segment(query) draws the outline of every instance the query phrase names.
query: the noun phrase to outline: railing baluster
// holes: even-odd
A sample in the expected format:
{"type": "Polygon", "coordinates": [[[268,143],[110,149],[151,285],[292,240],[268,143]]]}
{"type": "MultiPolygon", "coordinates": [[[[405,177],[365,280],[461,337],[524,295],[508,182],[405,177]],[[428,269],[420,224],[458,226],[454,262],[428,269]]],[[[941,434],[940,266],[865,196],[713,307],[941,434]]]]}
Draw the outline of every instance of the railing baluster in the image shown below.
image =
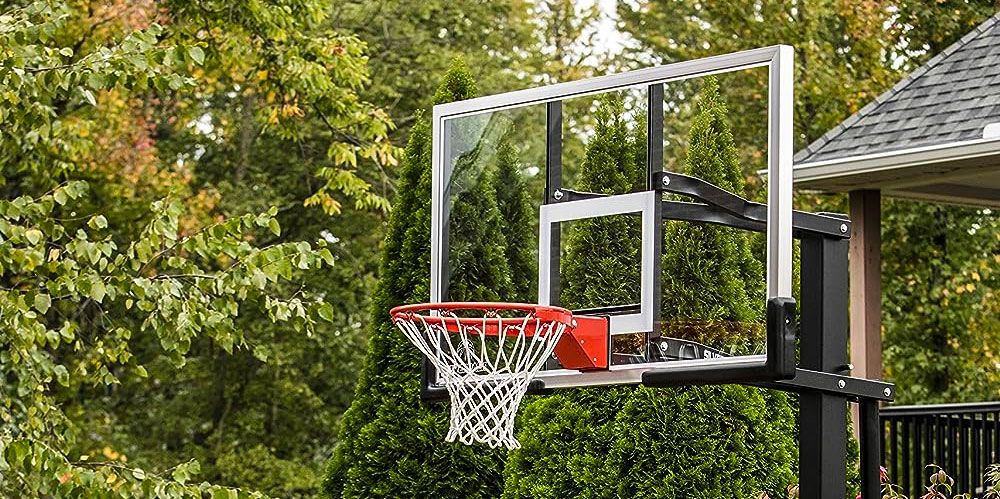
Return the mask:
{"type": "Polygon", "coordinates": [[[968,475],[972,482],[969,487],[969,492],[975,492],[983,478],[983,462],[982,455],[983,447],[982,428],[979,424],[979,414],[973,413],[972,416],[972,473],[968,475]]]}
{"type": "Polygon", "coordinates": [[[967,428],[968,424],[966,415],[960,414],[960,447],[961,457],[960,468],[954,472],[960,474],[959,487],[959,491],[963,491],[968,490],[968,476],[970,465],[969,441],[967,428]]]}
{"type": "Polygon", "coordinates": [[[896,417],[890,417],[889,420],[890,427],[889,434],[889,441],[886,446],[889,452],[889,456],[887,465],[890,473],[890,479],[896,483],[901,475],[900,470],[898,466],[899,442],[897,430],[898,425],[898,421],[896,417]]]}
{"type": "Polygon", "coordinates": [[[927,463],[931,463],[935,462],[934,456],[933,435],[935,420],[934,415],[924,416],[924,430],[925,452],[925,457],[923,461],[927,463]]]}
{"type": "Polygon", "coordinates": [[[948,444],[949,448],[948,451],[947,468],[951,470],[957,470],[958,458],[956,440],[957,436],[956,423],[956,419],[957,418],[950,414],[948,416],[948,444]]]}
{"type": "MultiPolygon", "coordinates": [[[[914,460],[917,467],[926,465],[923,455],[922,428],[923,419],[919,416],[913,417],[913,426],[914,460]]],[[[919,490],[925,474],[922,470],[916,473],[917,479],[914,484],[915,488],[914,490],[919,490]]]]}
{"type": "Polygon", "coordinates": [[[902,479],[899,483],[905,488],[908,494],[912,494],[910,449],[910,417],[904,417],[901,419],[902,431],[902,460],[903,464],[902,475],[902,479]]]}
{"type": "Polygon", "coordinates": [[[994,444],[994,449],[995,453],[993,459],[991,460],[991,464],[995,464],[1000,463],[1000,411],[999,411],[993,413],[994,444]]]}
{"type": "MultiPolygon", "coordinates": [[[[993,436],[993,422],[990,413],[983,413],[983,419],[982,423],[983,427],[983,462],[982,462],[984,469],[994,462],[993,461],[992,457],[994,453],[993,436]]],[[[986,485],[985,476],[983,482],[984,489],[986,485]]]]}
{"type": "Polygon", "coordinates": [[[933,459],[942,466],[944,466],[944,415],[934,415],[934,427],[937,431],[936,439],[937,452],[936,457],[933,459]]]}

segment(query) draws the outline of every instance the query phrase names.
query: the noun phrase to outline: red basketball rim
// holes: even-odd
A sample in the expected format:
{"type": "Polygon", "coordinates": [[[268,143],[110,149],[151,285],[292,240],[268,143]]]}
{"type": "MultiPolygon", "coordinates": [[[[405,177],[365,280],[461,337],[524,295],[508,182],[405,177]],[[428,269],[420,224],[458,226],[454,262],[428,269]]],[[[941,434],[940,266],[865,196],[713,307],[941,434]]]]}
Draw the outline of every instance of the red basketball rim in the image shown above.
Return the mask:
{"type": "Polygon", "coordinates": [[[443,302],[441,303],[427,303],[404,305],[391,309],[390,314],[394,320],[412,320],[416,319],[427,322],[435,322],[444,323],[451,332],[452,327],[487,326],[486,334],[496,334],[496,327],[502,323],[511,324],[526,320],[531,321],[536,319],[541,322],[562,323],[568,328],[574,327],[573,313],[562,307],[545,305],[521,303],[493,302],[443,302]],[[434,316],[429,313],[433,311],[459,311],[462,310],[478,310],[483,312],[484,316],[477,317],[434,316]],[[517,311],[530,312],[523,317],[485,317],[490,311],[517,311]]]}

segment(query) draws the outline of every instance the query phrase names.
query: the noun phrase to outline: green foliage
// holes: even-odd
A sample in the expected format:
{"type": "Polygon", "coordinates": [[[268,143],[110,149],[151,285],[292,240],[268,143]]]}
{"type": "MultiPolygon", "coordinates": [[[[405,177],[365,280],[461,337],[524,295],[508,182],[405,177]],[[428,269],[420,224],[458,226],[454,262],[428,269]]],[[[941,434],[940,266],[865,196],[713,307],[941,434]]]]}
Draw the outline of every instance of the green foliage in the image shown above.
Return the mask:
{"type": "MultiPolygon", "coordinates": [[[[403,137],[410,126],[417,122],[415,117],[419,111],[436,102],[434,90],[454,59],[459,56],[475,63],[471,74],[484,84],[485,95],[516,88],[519,80],[528,77],[517,73],[526,66],[524,59],[537,50],[527,49],[536,45],[534,38],[535,24],[530,5],[516,0],[494,0],[487,2],[455,2],[444,0],[427,0],[416,2],[405,0],[390,0],[375,2],[364,0],[350,0],[334,3],[331,21],[333,28],[346,33],[353,33],[367,44],[370,53],[371,83],[364,93],[371,101],[384,103],[403,133],[395,134],[403,137]]],[[[537,70],[527,69],[529,75],[539,74],[537,70]]]]}
{"type": "Polygon", "coordinates": [[[261,307],[273,322],[288,322],[297,329],[312,330],[318,310],[326,305],[311,296],[281,298],[270,295],[269,285],[328,263],[323,240],[316,249],[306,241],[259,247],[247,243],[247,236],[261,226],[279,230],[273,212],[238,217],[204,227],[188,235],[180,235],[179,220],[184,208],[179,202],[155,202],[151,209],[154,215],[137,240],[120,249],[112,238],[104,216],[66,218],[88,190],[83,182],[69,182],[37,198],[22,196],[10,201],[0,201],[0,258],[5,286],[0,296],[0,316],[7,334],[0,341],[0,360],[7,383],[0,385],[6,402],[0,409],[0,445],[6,449],[6,480],[0,481],[0,491],[45,494],[58,488],[63,495],[103,489],[125,497],[154,486],[178,491],[170,497],[210,488],[206,485],[195,489],[178,487],[197,472],[195,466],[174,468],[168,479],[121,464],[70,460],[60,448],[70,443],[65,433],[68,423],[56,393],[61,389],[78,390],[91,385],[115,386],[122,377],[147,377],[147,370],[133,357],[129,343],[133,335],[148,334],[156,338],[165,354],[178,366],[183,365],[194,337],[203,335],[230,353],[235,348],[255,350],[254,342],[233,325],[242,307],[261,307]]]}
{"type": "Polygon", "coordinates": [[[883,214],[883,272],[892,278],[883,280],[884,356],[887,376],[899,386],[898,400],[902,403],[930,403],[993,400],[1000,396],[1000,378],[995,369],[1000,333],[998,321],[997,290],[1000,286],[1000,223],[990,210],[935,205],[902,201],[886,202],[883,214]]]}
{"type": "Polygon", "coordinates": [[[4,170],[0,238],[0,306],[5,334],[0,340],[0,446],[23,457],[15,465],[0,459],[0,496],[38,498],[54,488],[88,497],[170,496],[246,497],[251,493],[207,484],[181,486],[195,479],[260,488],[285,497],[308,495],[317,488],[316,465],[327,452],[321,428],[334,426],[356,370],[350,365],[359,341],[357,309],[372,266],[351,253],[370,254],[368,236],[379,217],[357,211],[385,209],[385,198],[370,186],[395,160],[386,136],[393,125],[385,113],[359,97],[368,76],[361,42],[321,27],[329,4],[306,0],[251,3],[19,2],[0,13],[0,168],[4,170]],[[348,223],[302,207],[306,198],[333,214],[342,208],[357,218],[348,223]],[[194,456],[200,463],[175,467],[194,456]]]}
{"type": "Polygon", "coordinates": [[[913,0],[897,0],[898,17],[893,35],[906,38],[909,47],[913,48],[918,60],[925,60],[939,53],[952,43],[1000,10],[1000,3],[995,0],[939,0],[932,9],[925,3],[913,0]]]}
{"type": "MultiPolygon", "coordinates": [[[[371,319],[370,343],[354,401],[345,416],[339,444],[328,465],[324,491],[331,497],[495,497],[500,493],[503,452],[443,441],[447,425],[447,407],[426,405],[419,401],[420,354],[402,336],[389,319],[389,308],[400,304],[422,302],[428,299],[430,200],[430,127],[422,120],[414,126],[404,157],[399,192],[392,215],[382,257],[381,276],[376,286],[371,319]]],[[[464,64],[456,63],[445,77],[437,97],[440,101],[470,98],[475,90],[464,64]]],[[[494,196],[493,205],[469,198],[456,202],[453,208],[497,216],[494,196]]],[[[468,294],[451,296],[457,300],[487,300],[496,288],[471,286],[462,291],[468,294]]],[[[467,254],[476,256],[480,250],[503,259],[504,251],[499,240],[488,240],[478,249],[467,254]]],[[[457,160],[456,170],[469,169],[475,153],[457,160]]],[[[470,268],[463,276],[473,284],[479,276],[470,268]]],[[[498,278],[495,274],[480,276],[488,280],[498,278]]],[[[470,228],[470,235],[487,228],[470,228]]]]}
{"type": "Polygon", "coordinates": [[[324,1],[298,0],[233,4],[225,0],[195,2],[171,1],[173,16],[185,26],[176,30],[203,41],[208,49],[206,72],[221,82],[230,80],[241,87],[253,82],[240,96],[246,111],[259,126],[259,131],[294,143],[303,141],[320,142],[325,148],[326,157],[315,165],[315,175],[323,181],[305,204],[319,206],[329,214],[340,214],[342,203],[337,193],[354,202],[356,208],[388,209],[388,200],[374,192],[359,170],[363,163],[380,166],[395,165],[394,149],[387,138],[393,124],[386,112],[359,97],[359,90],[369,79],[365,45],[356,37],[337,34],[323,26],[330,4],[324,1]],[[316,127],[301,127],[301,118],[315,120],[316,127]]]}
{"type": "MultiPolygon", "coordinates": [[[[535,497],[759,497],[761,492],[782,493],[791,479],[796,456],[794,411],[786,394],[733,385],[676,389],[623,388],[581,389],[527,402],[519,423],[522,449],[511,452],[505,471],[504,498],[535,497]]],[[[565,273],[576,270],[582,279],[579,283],[570,282],[565,295],[579,300],[575,307],[627,299],[639,276],[622,273],[627,264],[634,266],[638,236],[620,237],[631,229],[617,218],[607,218],[586,228],[592,234],[621,223],[616,229],[622,244],[569,231],[565,273]],[[590,285],[601,291],[588,295],[590,285]],[[610,279],[621,279],[625,284],[612,284],[610,279]]],[[[640,125],[629,129],[620,102],[613,99],[602,101],[579,181],[587,189],[605,192],[627,192],[644,181],[644,166],[635,150],[645,142],[640,125]]],[[[711,86],[703,97],[701,112],[691,132],[691,148],[688,156],[689,172],[721,183],[739,192],[743,185],[731,183],[740,165],[732,160],[732,143],[726,131],[725,115],[711,86]]],[[[693,303],[664,312],[664,318],[716,319],[723,302],[721,298],[713,303],[693,303]]],[[[737,300],[750,301],[736,269],[729,273],[716,273],[708,283],[730,285],[737,300]]],[[[677,254],[677,246],[711,249],[714,240],[685,239],[693,235],[679,232],[667,242],[668,254],[677,254]]],[[[728,234],[730,244],[715,251],[734,266],[741,264],[735,234],[728,234]]],[[[685,284],[694,288],[704,284],[693,279],[685,284]]],[[[756,318],[761,312],[746,311],[747,317],[756,318]]]]}

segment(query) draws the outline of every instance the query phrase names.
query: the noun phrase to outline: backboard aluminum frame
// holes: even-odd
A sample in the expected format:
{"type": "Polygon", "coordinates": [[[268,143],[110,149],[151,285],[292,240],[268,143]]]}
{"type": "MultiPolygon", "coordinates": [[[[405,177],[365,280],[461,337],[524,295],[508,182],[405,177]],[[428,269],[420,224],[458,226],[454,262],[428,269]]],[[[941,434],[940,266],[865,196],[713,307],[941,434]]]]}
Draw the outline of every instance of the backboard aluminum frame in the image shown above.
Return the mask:
{"type": "MultiPolygon", "coordinates": [[[[451,174],[446,141],[451,119],[552,102],[610,91],[681,80],[759,67],[768,67],[768,156],[767,178],[768,192],[766,238],[766,292],[768,300],[792,296],[792,172],[793,138],[792,108],[793,104],[793,48],[784,44],[598,77],[438,105],[433,110],[432,159],[431,281],[430,302],[447,301],[447,222],[449,218],[446,188],[451,174]]],[[[660,362],[617,367],[605,372],[588,373],[553,371],[540,373],[548,386],[565,376],[565,386],[629,383],[638,382],[645,371],[686,370],[695,365],[701,366],[734,364],[749,367],[763,363],[764,355],[728,359],[660,362]]],[[[550,274],[544,262],[540,262],[539,283],[550,274]]],[[[540,216],[557,213],[551,210],[557,205],[542,205],[540,216]]],[[[652,303],[641,303],[641,309],[652,314],[652,303]]],[[[594,199],[594,203],[608,203],[610,198],[594,199]]],[[[653,194],[651,190],[638,194],[653,194]]]]}

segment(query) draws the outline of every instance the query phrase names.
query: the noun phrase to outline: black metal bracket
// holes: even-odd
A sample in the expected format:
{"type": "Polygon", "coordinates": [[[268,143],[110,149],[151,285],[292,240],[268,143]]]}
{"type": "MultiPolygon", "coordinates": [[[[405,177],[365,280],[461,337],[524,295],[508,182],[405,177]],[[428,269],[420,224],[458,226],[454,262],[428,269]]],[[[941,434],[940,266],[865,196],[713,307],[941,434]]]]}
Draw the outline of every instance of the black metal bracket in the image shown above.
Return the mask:
{"type": "Polygon", "coordinates": [[[891,383],[805,369],[797,368],[793,378],[779,381],[753,384],[760,387],[778,389],[783,391],[798,392],[808,390],[822,392],[847,398],[854,401],[859,401],[863,399],[889,402],[895,399],[895,385],[891,383]]]}
{"type": "MultiPolygon", "coordinates": [[[[662,219],[721,225],[749,231],[765,232],[767,227],[766,205],[746,200],[699,179],[676,173],[660,172],[653,174],[660,191],[691,197],[703,201],[702,203],[667,200],[662,201],[662,219]],[[668,185],[662,185],[663,179],[672,179],[668,185]]],[[[811,213],[793,210],[793,237],[822,236],[848,240],[851,230],[851,222],[844,215],[811,213]]],[[[561,188],[553,192],[550,202],[557,203],[608,197],[607,194],[580,191],[561,188]]]]}

